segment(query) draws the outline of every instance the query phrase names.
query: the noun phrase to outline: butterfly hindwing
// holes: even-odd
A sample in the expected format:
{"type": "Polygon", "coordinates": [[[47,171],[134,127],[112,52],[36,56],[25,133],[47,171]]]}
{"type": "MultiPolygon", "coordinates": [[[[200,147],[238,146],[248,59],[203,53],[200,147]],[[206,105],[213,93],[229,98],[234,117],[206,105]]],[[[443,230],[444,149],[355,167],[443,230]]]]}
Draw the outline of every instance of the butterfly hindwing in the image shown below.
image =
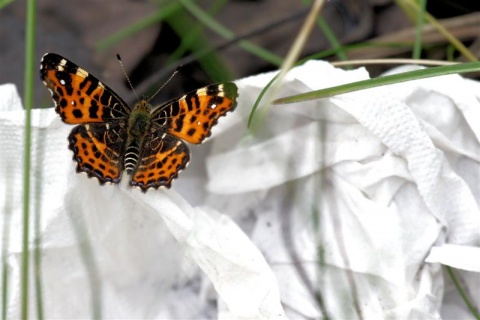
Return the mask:
{"type": "Polygon", "coordinates": [[[157,188],[162,186],[170,188],[172,180],[176,178],[181,170],[185,168],[189,161],[190,157],[189,149],[185,143],[179,139],[167,133],[160,133],[157,131],[152,131],[147,136],[145,140],[139,162],[132,176],[131,185],[139,187],[144,191],[150,188],[157,188]]]}
{"type": "Polygon", "coordinates": [[[118,183],[121,178],[123,167],[123,150],[127,136],[127,132],[123,123],[116,124],[113,126],[107,123],[94,123],[90,124],[82,124],[75,127],[70,134],[68,138],[69,142],[69,147],[74,153],[73,159],[77,162],[77,172],[86,172],[89,177],[96,177],[102,185],[106,182],[118,183]]]}
{"type": "Polygon", "coordinates": [[[126,103],[109,88],[89,73],[72,62],[55,53],[48,53],[42,58],[40,72],[41,78],[47,87],[52,92],[52,97],[56,105],[55,110],[61,117],[64,122],[71,124],[103,122],[107,122],[117,119],[128,117],[130,110],[126,103]]]}
{"type": "Polygon", "coordinates": [[[193,91],[177,99],[172,100],[162,105],[155,110],[152,115],[152,125],[167,128],[167,132],[190,143],[197,144],[201,143],[206,137],[210,136],[212,127],[217,123],[219,117],[223,116],[228,112],[234,110],[236,106],[237,88],[234,83],[226,82],[228,83],[215,84],[193,91]]]}

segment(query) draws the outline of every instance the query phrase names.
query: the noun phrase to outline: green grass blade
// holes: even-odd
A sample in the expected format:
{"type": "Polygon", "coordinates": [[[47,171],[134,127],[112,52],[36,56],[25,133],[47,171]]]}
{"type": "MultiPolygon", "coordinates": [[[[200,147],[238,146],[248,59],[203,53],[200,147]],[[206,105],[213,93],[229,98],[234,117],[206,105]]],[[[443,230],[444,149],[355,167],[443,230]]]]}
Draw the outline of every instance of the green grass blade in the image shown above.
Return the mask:
{"type": "MultiPolygon", "coordinates": [[[[328,50],[333,52],[337,55],[338,59],[343,61],[349,59],[343,47],[332,30],[327,22],[323,17],[319,15],[317,20],[317,24],[327,39],[332,48],[328,50]]],[[[304,0],[301,2],[305,5],[310,5],[311,1],[309,0],[304,0]]],[[[319,54],[324,57],[324,51],[319,54]]],[[[331,55],[333,54],[328,54],[331,55]]]]}
{"type": "MultiPolygon", "coordinates": [[[[267,102],[264,109],[262,107],[258,123],[262,121],[263,116],[268,110],[270,103],[278,88],[281,84],[285,76],[288,72],[296,63],[310,35],[316,20],[319,16],[325,0],[315,0],[312,5],[310,10],[300,30],[288,52],[276,77],[274,82],[269,82],[270,91],[266,98],[267,102]]],[[[249,124],[251,124],[253,120],[253,115],[258,107],[258,103],[256,103],[250,114],[249,120],[249,124]]],[[[263,97],[267,90],[264,89],[260,95],[263,97]]],[[[258,97],[257,102],[262,98],[260,97],[258,97]]]]}
{"type": "Polygon", "coordinates": [[[192,24],[191,18],[185,11],[181,11],[165,19],[168,23],[181,39],[187,39],[188,43],[183,41],[183,45],[188,46],[188,50],[192,51],[195,55],[202,68],[208,75],[212,79],[217,82],[222,81],[230,80],[232,77],[228,67],[223,63],[219,55],[213,50],[208,51],[206,54],[200,54],[209,48],[209,41],[207,37],[200,28],[192,24]]]}
{"type": "MultiPolygon", "coordinates": [[[[200,36],[202,29],[203,31],[203,26],[196,26],[196,28],[190,30],[190,32],[184,36],[181,36],[181,42],[177,49],[172,53],[168,56],[167,65],[179,59],[186,54],[188,50],[192,47],[192,43],[200,36]]],[[[229,0],[217,0],[209,11],[209,13],[213,15],[219,11],[229,0]]],[[[198,55],[198,52],[195,53],[198,55]]]]}
{"type": "Polygon", "coordinates": [[[348,60],[348,57],[345,50],[337,38],[324,18],[320,16],[318,19],[317,23],[326,37],[333,49],[338,58],[343,61],[348,60]]]}
{"type": "MultiPolygon", "coordinates": [[[[6,320],[8,312],[8,303],[9,283],[8,279],[9,275],[8,256],[9,245],[11,240],[10,239],[11,218],[13,210],[14,205],[11,200],[13,197],[11,188],[7,187],[4,195],[2,195],[5,204],[4,209],[3,217],[2,240],[2,257],[1,261],[2,271],[1,289],[2,300],[1,305],[2,303],[1,319],[6,320]]],[[[13,171],[8,164],[5,170],[4,175],[6,178],[4,183],[8,184],[8,181],[12,179],[8,174],[13,171]]]]}
{"type": "MultiPolygon", "coordinates": [[[[224,38],[229,40],[233,40],[235,38],[235,34],[216,21],[207,13],[192,1],[190,0],[178,0],[184,7],[190,13],[201,22],[209,28],[224,38]]],[[[239,40],[239,46],[251,53],[279,67],[282,62],[282,58],[269,51],[258,46],[248,41],[244,40],[239,40]]]]}
{"type": "Polygon", "coordinates": [[[474,317],[478,320],[480,320],[480,314],[476,309],[474,305],[470,302],[470,300],[460,284],[454,273],[452,268],[448,266],[446,266],[447,273],[448,273],[457,290],[461,296],[463,300],[474,317]]]}
{"type": "Polygon", "coordinates": [[[127,27],[110,36],[99,42],[96,45],[97,50],[102,51],[107,49],[117,43],[129,37],[130,37],[146,28],[163,20],[177,12],[182,9],[181,5],[178,2],[174,1],[163,7],[150,15],[139,21],[134,23],[127,27]]]}
{"type": "Polygon", "coordinates": [[[275,76],[274,76],[262,90],[256,100],[253,106],[249,116],[248,123],[247,127],[250,128],[252,124],[254,115],[255,114],[258,107],[265,94],[269,89],[273,83],[274,83],[277,78],[278,74],[275,76]]]}
{"type": "Polygon", "coordinates": [[[415,59],[420,59],[422,50],[422,39],[424,24],[424,17],[426,9],[426,0],[419,0],[420,2],[419,10],[417,12],[417,17],[415,37],[415,43],[413,49],[412,58],[415,59]]]}
{"type": "MultiPolygon", "coordinates": [[[[424,16],[425,20],[427,21],[441,33],[464,57],[470,61],[478,61],[475,55],[457,38],[450,32],[440,23],[431,15],[425,11],[424,16]]],[[[416,1],[412,0],[396,0],[396,3],[400,6],[406,11],[415,12],[422,11],[416,1]]]]}
{"type": "Polygon", "coordinates": [[[2,320],[6,320],[7,319],[7,315],[8,299],[7,300],[8,294],[8,266],[6,262],[6,257],[2,255],[2,316],[2,320]]]}
{"type": "MultiPolygon", "coordinates": [[[[35,176],[35,184],[31,186],[35,191],[31,193],[35,200],[32,209],[31,214],[34,218],[33,225],[34,236],[33,241],[34,248],[33,253],[33,281],[35,293],[36,313],[37,320],[44,320],[44,306],[42,276],[42,230],[41,222],[42,220],[42,205],[43,201],[42,194],[42,181],[44,181],[44,173],[38,160],[32,171],[33,176],[35,176]]],[[[46,151],[47,136],[46,131],[42,130],[36,134],[36,139],[37,143],[32,151],[36,156],[37,159],[43,159],[47,158],[46,151]]]]}
{"type": "MultiPolygon", "coordinates": [[[[37,319],[41,320],[44,319],[43,296],[41,276],[41,260],[42,254],[40,238],[37,237],[35,241],[34,262],[34,268],[35,272],[34,276],[35,286],[36,305],[37,311],[37,319]]],[[[37,226],[35,226],[35,232],[38,236],[40,233],[37,226]]],[[[39,216],[37,218],[36,225],[38,225],[39,216]]]]}
{"type": "Polygon", "coordinates": [[[88,290],[90,291],[89,300],[91,308],[91,319],[99,320],[104,318],[104,315],[102,299],[104,297],[102,284],[97,258],[95,254],[94,246],[88,233],[88,228],[83,219],[75,218],[80,216],[80,212],[76,212],[75,210],[69,210],[65,213],[70,220],[74,236],[76,237],[77,244],[81,259],[85,268],[86,278],[87,282],[86,283],[88,290]]]}
{"type": "Polygon", "coordinates": [[[27,0],[26,25],[26,41],[25,64],[24,95],[25,117],[25,138],[24,161],[23,196],[23,223],[22,256],[21,285],[21,319],[28,319],[29,273],[29,220],[30,216],[29,211],[30,197],[30,177],[31,165],[30,161],[31,153],[31,111],[33,104],[34,71],[36,71],[35,62],[35,18],[36,0],[27,0]]]}
{"type": "Polygon", "coordinates": [[[370,88],[387,85],[408,81],[457,73],[465,73],[479,71],[480,69],[480,62],[472,62],[468,63],[447,66],[443,66],[407,72],[399,74],[385,76],[356,82],[310,92],[278,99],[272,103],[279,104],[292,103],[329,97],[341,94],[370,88]]]}
{"type": "Polygon", "coordinates": [[[448,45],[446,49],[446,60],[449,61],[455,61],[455,55],[457,52],[456,48],[454,46],[450,45],[448,45]]]}
{"type": "Polygon", "coordinates": [[[14,1],[15,0],[0,0],[0,9],[1,9],[14,1]]]}

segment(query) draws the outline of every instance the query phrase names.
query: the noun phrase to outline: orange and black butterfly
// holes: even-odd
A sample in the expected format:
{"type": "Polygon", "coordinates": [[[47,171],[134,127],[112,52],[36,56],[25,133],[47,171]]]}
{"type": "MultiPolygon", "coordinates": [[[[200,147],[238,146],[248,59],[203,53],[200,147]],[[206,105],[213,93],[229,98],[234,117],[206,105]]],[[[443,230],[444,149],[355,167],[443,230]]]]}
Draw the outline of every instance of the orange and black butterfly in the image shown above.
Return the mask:
{"type": "Polygon", "coordinates": [[[215,84],[199,89],[167,102],[152,110],[151,106],[146,99],[141,99],[132,109],[112,90],[86,71],[70,61],[54,53],[48,53],[41,59],[40,77],[51,92],[55,105],[55,110],[66,124],[79,124],[73,128],[68,138],[70,148],[73,152],[73,158],[77,163],[77,172],[86,172],[89,177],[96,177],[102,185],[106,182],[118,183],[121,179],[124,169],[131,177],[130,185],[139,187],[144,191],[162,186],[169,188],[179,172],[186,167],[190,157],[188,146],[184,141],[198,145],[211,134],[211,130],[219,118],[236,107],[237,89],[236,85],[230,82],[215,84]]]}

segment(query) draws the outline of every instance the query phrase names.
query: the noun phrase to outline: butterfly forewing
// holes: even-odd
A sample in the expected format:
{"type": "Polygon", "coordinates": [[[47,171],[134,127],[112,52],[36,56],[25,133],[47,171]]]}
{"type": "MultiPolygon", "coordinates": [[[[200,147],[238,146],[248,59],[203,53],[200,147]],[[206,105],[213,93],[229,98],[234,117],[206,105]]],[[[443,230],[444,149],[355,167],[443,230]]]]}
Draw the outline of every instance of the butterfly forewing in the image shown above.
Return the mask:
{"type": "Polygon", "coordinates": [[[153,125],[167,128],[167,132],[190,143],[197,144],[201,143],[204,139],[210,136],[212,127],[216,124],[219,118],[228,112],[234,110],[236,106],[237,88],[235,83],[228,83],[210,85],[206,87],[191,92],[179,98],[168,102],[162,105],[152,113],[152,119],[153,125]]]}
{"type": "Polygon", "coordinates": [[[71,124],[102,122],[108,122],[117,119],[128,117],[130,110],[125,102],[114,93],[111,89],[106,86],[96,78],[80,67],[57,54],[49,53],[44,56],[41,62],[40,76],[43,81],[52,94],[52,97],[56,105],[55,110],[61,117],[64,122],[71,124]]]}

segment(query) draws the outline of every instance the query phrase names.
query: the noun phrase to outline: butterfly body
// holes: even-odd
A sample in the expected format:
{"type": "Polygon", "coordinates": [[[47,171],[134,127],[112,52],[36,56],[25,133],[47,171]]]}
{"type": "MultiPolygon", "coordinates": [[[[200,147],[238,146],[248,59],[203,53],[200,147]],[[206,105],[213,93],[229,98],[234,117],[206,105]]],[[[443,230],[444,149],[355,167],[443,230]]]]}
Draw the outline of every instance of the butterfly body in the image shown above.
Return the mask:
{"type": "Polygon", "coordinates": [[[150,111],[151,107],[146,100],[142,100],[136,104],[129,117],[128,124],[128,134],[133,138],[137,138],[139,139],[144,137],[149,130],[151,121],[151,115],[150,111]]]}
{"type": "Polygon", "coordinates": [[[141,147],[148,132],[150,131],[151,115],[150,111],[151,107],[145,99],[143,99],[138,103],[136,104],[130,115],[128,120],[127,135],[124,163],[124,166],[127,173],[131,174],[135,169],[138,163],[140,156],[141,147]]]}
{"type": "Polygon", "coordinates": [[[217,122],[218,118],[235,109],[236,105],[237,89],[236,85],[230,82],[211,85],[188,93],[179,98],[171,100],[153,109],[146,99],[142,99],[132,109],[112,90],[86,71],[64,58],[56,54],[49,53],[44,56],[41,63],[40,76],[49,90],[56,105],[55,110],[61,117],[63,121],[69,124],[78,124],[72,130],[68,138],[69,148],[74,153],[73,158],[77,163],[77,172],[85,172],[90,177],[96,177],[100,183],[118,183],[121,179],[124,170],[131,176],[130,185],[139,187],[144,191],[162,186],[169,187],[180,171],[186,167],[190,158],[189,148],[183,140],[197,145],[211,134],[211,129],[217,122]]]}

